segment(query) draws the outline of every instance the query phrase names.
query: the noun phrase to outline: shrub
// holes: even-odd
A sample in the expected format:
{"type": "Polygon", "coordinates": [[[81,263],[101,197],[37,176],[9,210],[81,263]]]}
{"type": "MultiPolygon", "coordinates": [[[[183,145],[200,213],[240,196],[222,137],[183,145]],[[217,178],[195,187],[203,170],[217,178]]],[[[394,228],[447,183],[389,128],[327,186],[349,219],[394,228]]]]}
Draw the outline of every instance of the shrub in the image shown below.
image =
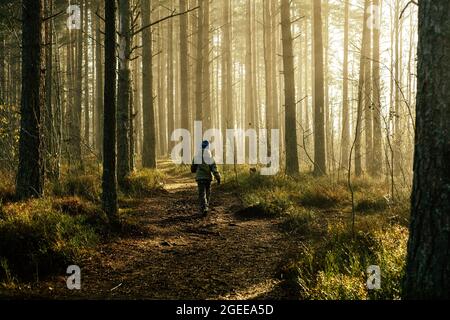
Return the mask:
{"type": "Polygon", "coordinates": [[[156,193],[164,190],[164,181],[165,175],[161,172],[157,170],[151,169],[146,169],[131,173],[127,178],[127,189],[123,191],[128,195],[135,197],[143,197],[150,196],[156,193]]]}
{"type": "Polygon", "coordinates": [[[292,207],[293,204],[288,193],[281,189],[276,188],[268,192],[258,192],[250,193],[244,196],[244,200],[245,208],[239,212],[242,216],[251,217],[276,217],[281,216],[287,214],[292,207]]]}
{"type": "Polygon", "coordinates": [[[92,201],[99,201],[101,193],[101,180],[99,175],[84,175],[76,176],[72,174],[70,176],[64,177],[58,182],[52,183],[51,190],[54,196],[79,196],[85,199],[92,201]]]}
{"type": "Polygon", "coordinates": [[[31,280],[36,277],[41,277],[56,272],[60,272],[71,263],[76,262],[85,251],[87,247],[94,245],[98,239],[93,228],[86,221],[86,216],[71,216],[55,209],[49,200],[32,200],[5,206],[3,216],[0,220],[0,259],[2,267],[0,271],[0,278],[10,278],[12,273],[14,277],[31,280]]]}
{"type": "Polygon", "coordinates": [[[349,195],[347,191],[341,186],[337,184],[333,185],[326,184],[322,182],[323,183],[311,184],[301,193],[300,199],[300,204],[306,206],[320,208],[324,209],[333,207],[341,205],[347,201],[348,201],[349,195]]]}
{"type": "Polygon", "coordinates": [[[78,197],[67,197],[65,198],[57,199],[53,200],[52,207],[55,210],[62,212],[71,216],[72,217],[82,217],[85,223],[93,228],[96,233],[100,234],[104,234],[109,231],[108,226],[109,221],[107,216],[103,210],[101,209],[99,205],[83,200],[78,197]]]}
{"type": "Polygon", "coordinates": [[[357,202],[356,208],[355,208],[357,212],[374,212],[386,210],[388,207],[388,201],[383,197],[369,197],[371,198],[361,199],[361,200],[357,202]]]}
{"type": "Polygon", "coordinates": [[[283,224],[285,229],[289,232],[300,234],[308,234],[312,232],[314,228],[313,224],[314,225],[316,221],[316,212],[302,208],[297,208],[288,214],[285,219],[283,224]]]}

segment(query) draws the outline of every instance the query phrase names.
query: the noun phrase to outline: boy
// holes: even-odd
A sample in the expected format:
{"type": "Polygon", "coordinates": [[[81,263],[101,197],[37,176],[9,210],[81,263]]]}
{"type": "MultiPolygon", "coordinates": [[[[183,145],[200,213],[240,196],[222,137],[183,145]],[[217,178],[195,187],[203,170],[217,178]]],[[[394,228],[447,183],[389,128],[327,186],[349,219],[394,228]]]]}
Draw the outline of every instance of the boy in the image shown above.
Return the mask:
{"type": "Polygon", "coordinates": [[[196,174],[196,179],[198,186],[201,215],[206,216],[209,210],[210,198],[211,183],[214,176],[219,186],[220,185],[221,179],[220,173],[218,172],[216,164],[209,149],[209,141],[202,141],[202,149],[194,158],[191,167],[191,172],[196,174]]]}

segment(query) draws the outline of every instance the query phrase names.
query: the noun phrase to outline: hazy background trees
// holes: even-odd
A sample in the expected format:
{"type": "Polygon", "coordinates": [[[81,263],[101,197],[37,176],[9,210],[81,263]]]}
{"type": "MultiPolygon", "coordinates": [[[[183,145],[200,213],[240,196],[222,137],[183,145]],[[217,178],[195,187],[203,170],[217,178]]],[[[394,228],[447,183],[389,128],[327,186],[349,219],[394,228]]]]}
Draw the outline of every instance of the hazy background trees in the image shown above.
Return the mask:
{"type": "MultiPolygon", "coordinates": [[[[357,176],[366,175],[385,179],[389,187],[389,196],[395,199],[395,193],[411,186],[413,135],[414,129],[417,7],[400,0],[355,0],[341,1],[297,0],[293,1],[259,0],[187,1],[177,0],[123,0],[116,2],[116,20],[117,100],[116,134],[117,138],[117,177],[121,188],[126,188],[126,178],[133,170],[145,167],[155,169],[158,157],[168,157],[171,151],[171,133],[176,128],[192,129],[194,120],[202,120],[204,128],[214,127],[224,131],[228,128],[280,129],[283,171],[294,176],[298,172],[312,172],[337,178],[349,169],[357,176]]],[[[105,123],[106,109],[111,107],[104,104],[105,87],[112,88],[105,78],[112,56],[105,65],[105,3],[101,1],[55,1],[45,0],[39,18],[42,31],[41,53],[30,58],[18,41],[23,27],[17,20],[1,15],[0,62],[2,114],[9,125],[2,127],[1,144],[11,148],[2,148],[1,160],[4,165],[18,166],[17,114],[21,103],[23,108],[38,108],[42,115],[29,120],[24,112],[22,136],[40,129],[33,146],[39,145],[32,158],[41,168],[38,179],[57,179],[61,171],[82,172],[92,159],[99,162],[104,158],[105,123]],[[37,92],[17,76],[28,70],[27,59],[42,65],[42,86],[37,92]],[[28,93],[40,96],[33,107],[27,100],[28,93]],[[80,16],[79,26],[69,29],[66,24],[74,22],[78,12],[80,16]],[[79,5],[80,12],[68,11],[69,5],[79,5]]],[[[4,2],[1,9],[15,18],[22,14],[21,6],[14,2],[4,2]]],[[[33,188],[40,194],[36,178],[33,188]]],[[[21,169],[27,160],[21,156],[21,169]]],[[[26,145],[26,137],[22,137],[22,146],[26,145]]]]}

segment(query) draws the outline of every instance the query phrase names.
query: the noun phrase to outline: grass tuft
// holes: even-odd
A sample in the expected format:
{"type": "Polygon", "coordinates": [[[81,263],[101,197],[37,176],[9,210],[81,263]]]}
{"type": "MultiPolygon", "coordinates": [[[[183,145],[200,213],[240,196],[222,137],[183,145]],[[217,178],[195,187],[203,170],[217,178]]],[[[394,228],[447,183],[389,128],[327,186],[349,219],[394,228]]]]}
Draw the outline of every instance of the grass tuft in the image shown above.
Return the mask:
{"type": "Polygon", "coordinates": [[[161,171],[153,169],[142,169],[144,170],[137,171],[130,174],[127,179],[127,189],[123,191],[126,195],[137,198],[151,196],[158,193],[164,191],[164,183],[165,175],[161,171]]]}

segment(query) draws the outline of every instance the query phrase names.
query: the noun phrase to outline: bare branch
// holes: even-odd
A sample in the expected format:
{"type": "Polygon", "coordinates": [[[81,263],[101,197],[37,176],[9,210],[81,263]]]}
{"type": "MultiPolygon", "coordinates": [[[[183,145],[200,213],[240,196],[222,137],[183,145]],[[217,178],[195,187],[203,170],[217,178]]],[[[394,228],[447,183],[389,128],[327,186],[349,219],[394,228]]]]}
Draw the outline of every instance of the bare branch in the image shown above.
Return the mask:
{"type": "Polygon", "coordinates": [[[173,13],[170,15],[160,19],[147,25],[142,27],[136,31],[132,33],[132,36],[134,36],[139,33],[153,26],[171,18],[173,18],[181,15],[186,14],[199,8],[199,6],[198,6],[184,12],[178,13],[173,13]]]}
{"type": "Polygon", "coordinates": [[[416,4],[414,5],[418,6],[418,2],[417,2],[413,0],[412,0],[408,2],[401,12],[400,17],[399,15],[399,20],[403,18],[402,17],[404,13],[411,3],[412,4],[416,4]]]}

